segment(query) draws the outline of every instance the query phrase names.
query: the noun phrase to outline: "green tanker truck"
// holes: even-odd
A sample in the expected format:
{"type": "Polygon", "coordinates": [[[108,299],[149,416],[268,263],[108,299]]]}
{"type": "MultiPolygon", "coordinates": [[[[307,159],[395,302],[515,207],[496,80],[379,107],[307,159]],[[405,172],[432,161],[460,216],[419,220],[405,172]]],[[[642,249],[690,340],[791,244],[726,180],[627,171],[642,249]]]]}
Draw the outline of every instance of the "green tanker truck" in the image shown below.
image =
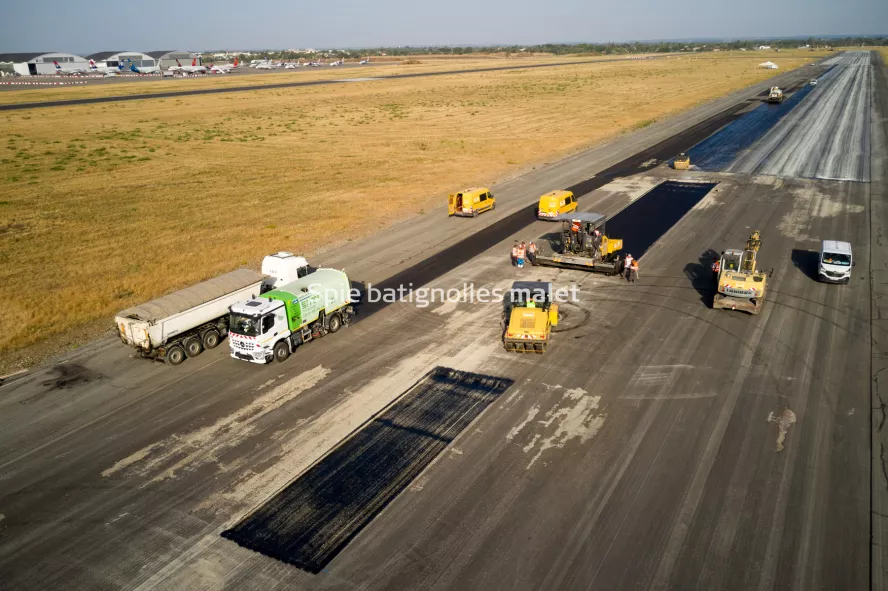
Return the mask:
{"type": "Polygon", "coordinates": [[[318,269],[311,274],[247,301],[230,306],[229,339],[231,356],[238,359],[259,363],[267,363],[273,360],[283,361],[302,344],[348,325],[352,314],[350,281],[345,273],[334,269],[318,269]]]}

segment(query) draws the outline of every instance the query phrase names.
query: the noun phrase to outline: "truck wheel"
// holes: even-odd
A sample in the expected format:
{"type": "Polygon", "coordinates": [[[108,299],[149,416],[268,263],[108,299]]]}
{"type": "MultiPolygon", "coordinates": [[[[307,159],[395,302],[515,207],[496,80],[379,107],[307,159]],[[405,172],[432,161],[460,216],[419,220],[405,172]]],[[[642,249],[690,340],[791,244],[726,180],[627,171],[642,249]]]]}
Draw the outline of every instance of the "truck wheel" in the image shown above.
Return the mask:
{"type": "Polygon", "coordinates": [[[286,341],[279,341],[274,347],[274,359],[278,362],[282,362],[286,360],[290,355],[290,351],[289,346],[286,341]]]}
{"type": "Polygon", "coordinates": [[[202,341],[203,343],[203,347],[208,350],[215,348],[220,342],[221,338],[219,333],[216,329],[212,329],[204,333],[202,341]]]}
{"type": "Polygon", "coordinates": [[[165,360],[168,365],[176,366],[182,363],[186,357],[185,352],[180,346],[176,345],[168,349],[165,356],[165,360]]]}
{"type": "Polygon", "coordinates": [[[196,337],[189,337],[184,343],[184,348],[186,355],[190,358],[196,357],[198,355],[203,351],[203,346],[200,339],[196,337]]]}
{"type": "Polygon", "coordinates": [[[328,331],[331,333],[335,333],[341,328],[342,324],[341,319],[339,314],[332,314],[328,320],[328,331]]]}

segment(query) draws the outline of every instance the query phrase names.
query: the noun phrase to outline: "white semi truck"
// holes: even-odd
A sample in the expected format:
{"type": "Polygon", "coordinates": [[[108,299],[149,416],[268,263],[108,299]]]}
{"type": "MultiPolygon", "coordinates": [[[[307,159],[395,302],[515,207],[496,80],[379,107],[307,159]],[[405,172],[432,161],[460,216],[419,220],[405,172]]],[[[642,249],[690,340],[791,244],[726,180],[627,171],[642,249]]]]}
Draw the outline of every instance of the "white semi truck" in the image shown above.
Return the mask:
{"type": "Polygon", "coordinates": [[[215,348],[228,333],[229,309],[233,304],[258,295],[311,273],[306,259],[285,252],[264,257],[261,272],[245,269],[240,269],[122,311],[116,316],[115,321],[120,337],[124,344],[134,347],[142,357],[163,360],[171,365],[179,365],[187,357],[195,357],[204,350],[215,348]]]}
{"type": "Polygon", "coordinates": [[[352,314],[350,281],[344,272],[333,269],[317,269],[307,276],[279,287],[258,297],[231,305],[229,325],[230,335],[229,344],[232,357],[256,363],[267,363],[273,360],[283,361],[302,344],[348,325],[352,314]]]}

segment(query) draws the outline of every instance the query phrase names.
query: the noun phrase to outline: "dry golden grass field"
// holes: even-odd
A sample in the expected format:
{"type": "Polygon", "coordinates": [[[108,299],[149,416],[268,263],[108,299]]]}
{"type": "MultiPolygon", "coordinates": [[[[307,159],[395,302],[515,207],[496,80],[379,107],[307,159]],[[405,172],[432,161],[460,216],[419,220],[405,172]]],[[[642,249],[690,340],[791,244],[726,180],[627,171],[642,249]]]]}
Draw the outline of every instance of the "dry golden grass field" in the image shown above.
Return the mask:
{"type": "MultiPolygon", "coordinates": [[[[450,189],[489,183],[528,166],[573,152],[774,75],[755,67],[763,55],[711,55],[347,84],[20,111],[0,114],[3,127],[0,165],[0,373],[88,341],[110,327],[114,312],[243,265],[257,266],[262,255],[284,249],[308,255],[344,236],[357,238],[441,203],[450,189]]],[[[779,61],[783,72],[813,60],[820,54],[780,52],[779,61]]],[[[103,92],[118,93],[125,85],[145,89],[146,83],[104,85],[103,92]]]]}
{"type": "MultiPolygon", "coordinates": [[[[479,69],[496,67],[613,59],[606,56],[577,58],[573,57],[531,56],[515,58],[498,55],[487,55],[468,58],[460,58],[449,56],[424,56],[417,60],[405,60],[401,58],[372,58],[376,63],[371,66],[356,68],[306,68],[294,70],[259,71],[242,67],[239,73],[228,75],[211,75],[202,77],[167,79],[153,77],[149,80],[116,79],[113,84],[100,84],[96,83],[83,85],[28,89],[0,92],[0,104],[4,104],[87,98],[112,95],[117,96],[222,87],[274,84],[359,77],[387,76],[461,69],[479,69]],[[402,63],[406,61],[417,61],[420,63],[402,63]]],[[[78,80],[52,77],[61,81],[78,80]]]]}

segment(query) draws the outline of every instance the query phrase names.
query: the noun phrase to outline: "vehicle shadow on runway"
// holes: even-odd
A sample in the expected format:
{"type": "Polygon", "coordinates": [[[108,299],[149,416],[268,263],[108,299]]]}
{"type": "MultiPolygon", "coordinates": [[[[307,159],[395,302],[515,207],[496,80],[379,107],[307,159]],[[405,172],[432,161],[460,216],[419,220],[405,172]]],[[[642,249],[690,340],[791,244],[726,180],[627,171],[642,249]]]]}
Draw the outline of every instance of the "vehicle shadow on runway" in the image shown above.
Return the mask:
{"type": "Polygon", "coordinates": [[[706,249],[700,256],[697,262],[687,264],[684,269],[684,273],[700,296],[700,301],[708,307],[711,307],[712,302],[715,291],[715,287],[712,272],[712,264],[720,258],[719,253],[711,249],[706,249]]]}
{"type": "Polygon", "coordinates": [[[810,279],[814,281],[818,281],[818,274],[819,252],[815,251],[798,249],[792,249],[791,260],[794,266],[804,273],[810,279]]]}

